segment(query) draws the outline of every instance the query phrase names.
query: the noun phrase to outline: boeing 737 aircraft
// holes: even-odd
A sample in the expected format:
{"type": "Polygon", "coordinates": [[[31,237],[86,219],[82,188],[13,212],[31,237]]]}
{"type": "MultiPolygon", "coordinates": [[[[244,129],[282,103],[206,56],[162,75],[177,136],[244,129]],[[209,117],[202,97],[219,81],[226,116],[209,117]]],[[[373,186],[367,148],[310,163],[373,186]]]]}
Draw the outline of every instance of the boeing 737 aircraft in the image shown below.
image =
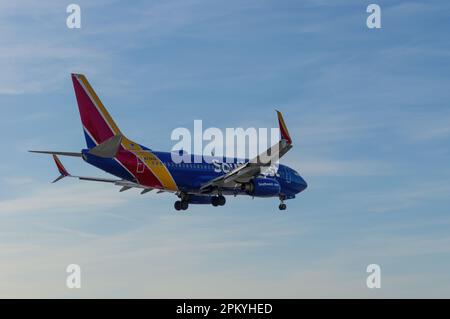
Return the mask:
{"type": "MultiPolygon", "coordinates": [[[[155,190],[159,193],[164,192],[174,193],[179,199],[174,204],[175,210],[186,210],[190,204],[211,204],[215,206],[223,206],[226,202],[224,195],[247,195],[253,197],[275,197],[280,199],[279,210],[286,210],[285,200],[294,198],[299,193],[306,189],[307,185],[305,181],[296,171],[289,167],[281,164],[277,166],[277,171],[272,174],[263,173],[272,163],[260,160],[261,154],[254,159],[241,160],[234,158],[216,157],[203,157],[202,163],[194,163],[192,154],[190,163],[174,163],[170,152],[158,152],[130,140],[122,133],[83,74],[72,74],[72,79],[84,132],[87,148],[77,152],[43,151],[30,151],[37,153],[52,154],[60,175],[53,183],[65,177],[71,177],[89,181],[105,182],[120,186],[122,191],[134,188],[142,189],[141,194],[155,190]],[[70,175],[56,155],[81,157],[84,161],[117,177],[113,179],[77,176],[70,175]],[[233,168],[226,172],[216,170],[217,163],[234,163],[233,168]]],[[[264,153],[274,160],[280,158],[292,148],[292,141],[281,113],[277,111],[281,138],[279,142],[264,153]]]]}

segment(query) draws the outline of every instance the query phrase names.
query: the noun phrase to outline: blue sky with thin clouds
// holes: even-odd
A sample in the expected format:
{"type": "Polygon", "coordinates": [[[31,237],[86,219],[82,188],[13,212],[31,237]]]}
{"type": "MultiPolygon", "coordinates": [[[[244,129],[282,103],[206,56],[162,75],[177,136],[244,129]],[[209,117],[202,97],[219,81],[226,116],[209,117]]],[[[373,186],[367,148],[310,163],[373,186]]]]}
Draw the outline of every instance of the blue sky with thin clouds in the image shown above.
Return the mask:
{"type": "MultiPolygon", "coordinates": [[[[0,3],[0,131],[3,138],[3,155],[0,167],[0,297],[345,297],[450,297],[450,181],[450,105],[450,42],[448,37],[450,5],[447,1],[377,1],[382,11],[382,29],[372,31],[366,27],[366,6],[372,2],[331,0],[309,1],[206,1],[200,0],[166,1],[77,1],[82,11],[82,29],[73,30],[66,28],[66,3],[59,1],[22,1],[0,3]],[[28,154],[27,149],[51,149],[77,151],[85,146],[70,76],[71,71],[85,74],[125,135],[155,150],[168,150],[174,145],[169,136],[175,127],[192,128],[194,119],[203,119],[203,127],[272,127],[276,125],[275,108],[282,110],[296,146],[281,161],[302,173],[310,188],[288,203],[286,214],[278,212],[278,199],[229,198],[226,207],[193,206],[184,214],[174,212],[172,194],[140,194],[136,189],[121,193],[111,185],[64,180],[56,184],[49,183],[58,175],[50,157],[28,154]],[[67,264],[78,263],[82,270],[82,288],[69,290],[65,284],[67,264]],[[378,263],[382,271],[382,289],[369,290],[366,286],[366,265],[378,263]]],[[[73,174],[100,176],[107,175],[74,158],[61,159],[73,174]]]]}

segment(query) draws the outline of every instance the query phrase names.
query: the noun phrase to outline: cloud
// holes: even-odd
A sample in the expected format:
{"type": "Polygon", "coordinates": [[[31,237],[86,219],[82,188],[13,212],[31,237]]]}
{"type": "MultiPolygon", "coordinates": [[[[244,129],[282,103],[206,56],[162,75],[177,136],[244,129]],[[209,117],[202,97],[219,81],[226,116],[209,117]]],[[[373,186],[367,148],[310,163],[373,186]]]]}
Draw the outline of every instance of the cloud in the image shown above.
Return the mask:
{"type": "Polygon", "coordinates": [[[356,176],[373,176],[388,175],[392,173],[392,168],[390,164],[382,161],[368,160],[339,160],[325,157],[321,158],[311,158],[306,156],[300,157],[296,160],[288,157],[284,162],[289,165],[297,169],[305,176],[339,176],[343,177],[356,176]]]}
{"type": "Polygon", "coordinates": [[[436,141],[444,141],[450,137],[450,129],[448,125],[450,119],[450,115],[446,110],[441,112],[429,112],[426,114],[422,114],[422,112],[416,112],[412,114],[407,122],[403,124],[401,128],[405,139],[411,142],[424,144],[436,141]]]}
{"type": "Polygon", "coordinates": [[[24,194],[12,199],[0,199],[0,214],[33,213],[31,212],[50,211],[72,212],[84,208],[82,207],[100,208],[104,209],[126,203],[128,196],[120,194],[114,188],[108,189],[103,188],[97,185],[97,187],[80,184],[67,186],[52,184],[52,186],[38,186],[37,184],[31,194],[24,194]]]}
{"type": "Polygon", "coordinates": [[[2,178],[2,181],[7,184],[11,186],[22,186],[31,184],[35,181],[32,178],[23,176],[19,176],[17,177],[6,177],[2,178]]]}
{"type": "MultiPolygon", "coordinates": [[[[430,203],[438,201],[447,201],[450,190],[450,186],[447,181],[424,179],[419,182],[405,178],[399,177],[392,186],[386,185],[382,188],[378,188],[374,191],[372,188],[358,191],[354,190],[351,194],[347,193],[340,194],[340,198],[348,200],[353,200],[357,198],[363,199],[364,210],[370,212],[385,213],[389,213],[401,211],[406,211],[419,208],[423,205],[428,206],[430,203]]],[[[358,202],[354,200],[355,207],[358,202]]]]}
{"type": "Polygon", "coordinates": [[[69,30],[65,24],[66,13],[64,4],[57,4],[53,1],[45,0],[38,3],[31,1],[25,1],[15,4],[1,3],[0,8],[0,14],[2,18],[0,44],[2,48],[0,55],[0,66],[2,70],[2,76],[0,80],[0,95],[36,94],[44,91],[49,92],[59,89],[63,79],[67,78],[68,74],[89,65],[92,73],[105,65],[104,61],[109,61],[109,56],[103,50],[99,50],[78,39],[73,30],[69,30]]]}

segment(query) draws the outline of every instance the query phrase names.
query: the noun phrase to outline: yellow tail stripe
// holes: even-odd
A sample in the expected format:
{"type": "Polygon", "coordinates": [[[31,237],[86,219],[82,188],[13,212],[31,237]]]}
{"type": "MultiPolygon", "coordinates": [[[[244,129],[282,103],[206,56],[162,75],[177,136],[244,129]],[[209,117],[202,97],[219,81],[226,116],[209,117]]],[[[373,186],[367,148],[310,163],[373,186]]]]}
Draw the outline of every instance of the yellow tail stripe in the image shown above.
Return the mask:
{"type": "Polygon", "coordinates": [[[161,161],[159,158],[149,151],[143,150],[135,153],[147,166],[160,181],[163,185],[164,188],[170,190],[174,191],[178,190],[177,186],[173,178],[165,165],[161,161]]]}
{"type": "Polygon", "coordinates": [[[115,135],[121,133],[120,130],[108,112],[95,92],[89,83],[85,76],[80,74],[78,77],[82,82],[84,86],[88,91],[90,95],[94,100],[94,102],[105,119],[111,128],[114,132],[115,135]]]}
{"type": "Polygon", "coordinates": [[[161,183],[165,189],[175,191],[179,190],[173,178],[167,168],[160,160],[160,159],[151,152],[147,150],[143,150],[141,146],[125,137],[122,140],[122,144],[127,151],[132,151],[149,169],[158,179],[161,183]]]}

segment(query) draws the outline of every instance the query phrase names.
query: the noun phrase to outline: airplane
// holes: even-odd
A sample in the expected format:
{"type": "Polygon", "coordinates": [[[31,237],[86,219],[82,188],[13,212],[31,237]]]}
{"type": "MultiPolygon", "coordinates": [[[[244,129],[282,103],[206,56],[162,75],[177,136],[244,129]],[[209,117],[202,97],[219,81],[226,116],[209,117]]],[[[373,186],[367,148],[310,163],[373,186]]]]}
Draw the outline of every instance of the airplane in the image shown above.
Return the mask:
{"type": "MultiPolygon", "coordinates": [[[[202,156],[202,163],[193,163],[192,159],[194,155],[190,155],[192,164],[176,163],[172,160],[171,152],[161,152],[150,149],[129,139],[123,134],[106,109],[84,75],[80,74],[71,74],[87,147],[79,152],[73,152],[30,150],[30,152],[48,154],[52,155],[60,175],[52,182],[54,183],[66,177],[78,178],[80,180],[110,183],[121,187],[120,192],[134,188],[141,189],[143,194],[154,190],[158,193],[167,192],[175,194],[178,198],[174,204],[175,211],[186,210],[190,204],[209,204],[215,207],[225,205],[225,195],[247,195],[253,197],[277,197],[280,201],[279,210],[286,210],[285,200],[292,199],[307,188],[307,184],[297,171],[287,166],[279,164],[275,173],[271,175],[264,173],[272,162],[260,161],[260,155],[254,159],[244,159],[202,156]],[[117,178],[101,178],[70,175],[57,156],[66,156],[79,157],[86,162],[116,177],[117,178]],[[237,163],[227,172],[217,170],[214,164],[219,163],[237,163]]],[[[265,152],[271,159],[279,159],[292,148],[292,141],[281,113],[277,111],[280,134],[280,141],[265,152]]]]}

